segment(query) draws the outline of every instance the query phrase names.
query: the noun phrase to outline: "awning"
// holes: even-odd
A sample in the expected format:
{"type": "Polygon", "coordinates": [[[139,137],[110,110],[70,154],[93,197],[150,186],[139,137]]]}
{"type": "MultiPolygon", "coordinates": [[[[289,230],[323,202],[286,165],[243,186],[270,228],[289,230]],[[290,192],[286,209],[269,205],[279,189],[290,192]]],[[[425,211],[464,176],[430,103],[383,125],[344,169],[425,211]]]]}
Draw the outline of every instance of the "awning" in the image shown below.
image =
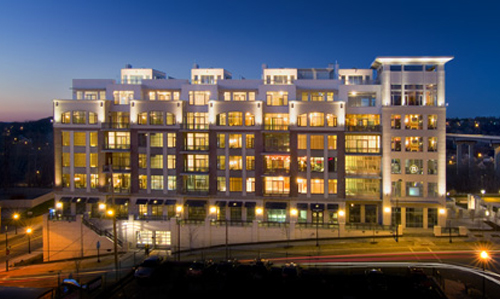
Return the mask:
{"type": "MultiPolygon", "coordinates": [[[[128,204],[129,200],[129,198],[115,198],[115,204],[118,205],[124,205],[128,204]]],[[[109,205],[113,203],[113,199],[112,198],[108,198],[106,202],[107,202],[108,206],[109,205]]]]}
{"type": "Polygon", "coordinates": [[[255,208],[256,206],[256,202],[245,202],[244,206],[246,207],[244,208],[255,208]]]}
{"type": "Polygon", "coordinates": [[[88,197],[87,203],[95,203],[99,202],[99,198],[95,197],[90,197],[89,199],[88,197]]]}
{"type": "Polygon", "coordinates": [[[325,207],[325,205],[323,204],[318,203],[314,203],[312,204],[311,205],[311,210],[314,211],[323,211],[325,207]]]}
{"type": "Polygon", "coordinates": [[[136,200],[136,204],[147,204],[148,202],[148,200],[146,199],[141,198],[143,199],[138,199],[136,200]]]}
{"type": "Polygon", "coordinates": [[[218,207],[225,207],[227,203],[226,201],[216,201],[215,205],[218,207]]]}
{"type": "Polygon", "coordinates": [[[308,206],[308,204],[306,203],[298,203],[297,205],[297,209],[306,210],[307,210],[308,206]]]}
{"type": "Polygon", "coordinates": [[[238,201],[230,201],[228,205],[230,207],[242,207],[243,203],[238,201]]]}
{"type": "Polygon", "coordinates": [[[159,205],[163,204],[163,201],[165,200],[161,199],[152,199],[147,202],[151,205],[159,205]]]}
{"type": "Polygon", "coordinates": [[[265,206],[267,210],[268,209],[286,209],[287,207],[287,203],[277,202],[267,202],[265,206]]]}
{"type": "Polygon", "coordinates": [[[327,210],[336,211],[338,211],[339,207],[339,205],[337,204],[328,204],[327,206],[327,210]]]}
{"type": "Polygon", "coordinates": [[[185,206],[192,207],[204,207],[207,203],[207,201],[203,200],[188,200],[185,202],[185,206]]]}
{"type": "Polygon", "coordinates": [[[85,197],[73,197],[71,201],[75,203],[85,203],[87,200],[87,198],[85,197]]]}
{"type": "Polygon", "coordinates": [[[71,201],[71,197],[63,197],[58,201],[63,202],[70,202],[71,201]]]}
{"type": "Polygon", "coordinates": [[[174,205],[178,202],[175,200],[171,199],[167,199],[164,204],[167,205],[174,205]]]}

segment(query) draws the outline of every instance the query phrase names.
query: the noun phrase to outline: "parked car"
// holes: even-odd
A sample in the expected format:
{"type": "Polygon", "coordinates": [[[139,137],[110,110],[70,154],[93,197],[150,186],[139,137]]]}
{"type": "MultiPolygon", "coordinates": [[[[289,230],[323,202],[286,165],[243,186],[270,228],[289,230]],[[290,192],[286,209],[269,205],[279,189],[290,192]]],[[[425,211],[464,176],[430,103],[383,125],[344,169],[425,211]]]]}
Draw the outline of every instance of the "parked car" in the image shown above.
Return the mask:
{"type": "Polygon", "coordinates": [[[377,268],[371,268],[373,269],[369,269],[365,270],[365,275],[367,280],[368,288],[371,291],[386,291],[388,287],[387,281],[385,276],[381,269],[377,268]]]}
{"type": "Polygon", "coordinates": [[[157,277],[161,265],[163,261],[163,258],[159,256],[150,256],[142,262],[139,266],[135,268],[134,275],[134,277],[141,281],[151,280],[157,277]]]}

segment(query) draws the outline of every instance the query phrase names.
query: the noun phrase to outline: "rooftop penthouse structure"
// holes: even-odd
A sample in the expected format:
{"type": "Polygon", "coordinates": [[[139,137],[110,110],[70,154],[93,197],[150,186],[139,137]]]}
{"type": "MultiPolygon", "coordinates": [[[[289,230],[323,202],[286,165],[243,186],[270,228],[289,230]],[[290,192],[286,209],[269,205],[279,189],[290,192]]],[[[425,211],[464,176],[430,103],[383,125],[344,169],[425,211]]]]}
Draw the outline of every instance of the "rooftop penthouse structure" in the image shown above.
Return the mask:
{"type": "Polygon", "coordinates": [[[182,240],[181,248],[220,244],[224,238],[219,236],[220,224],[231,224],[230,237],[235,243],[282,239],[299,239],[312,234],[342,236],[370,226],[389,231],[410,228],[432,229],[445,223],[445,131],[446,111],[444,66],[453,57],[377,57],[368,69],[340,69],[337,63],[321,68],[273,68],[263,65],[261,79],[233,79],[231,73],[224,69],[193,67],[190,79],[174,79],[157,70],[127,67],[121,70],[121,80],[73,79],[72,99],[54,99],[55,173],[56,206],[53,219],[66,219],[80,215],[97,225],[105,226],[104,208],[113,206],[118,220],[126,224],[117,233],[133,247],[148,244],[162,248],[172,248],[182,240]],[[194,238],[190,226],[204,231],[194,238]],[[288,227],[286,237],[279,234],[281,227],[288,227]]]}

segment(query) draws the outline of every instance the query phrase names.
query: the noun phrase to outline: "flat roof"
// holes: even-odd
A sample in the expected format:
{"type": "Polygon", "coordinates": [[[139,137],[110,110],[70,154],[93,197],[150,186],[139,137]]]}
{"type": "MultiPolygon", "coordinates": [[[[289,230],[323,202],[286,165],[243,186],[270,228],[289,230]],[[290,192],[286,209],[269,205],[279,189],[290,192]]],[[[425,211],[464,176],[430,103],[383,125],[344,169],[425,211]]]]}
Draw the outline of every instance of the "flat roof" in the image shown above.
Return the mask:
{"type": "Polygon", "coordinates": [[[453,56],[384,56],[380,57],[377,57],[374,61],[371,66],[373,68],[377,68],[383,64],[444,64],[453,59],[453,56]]]}

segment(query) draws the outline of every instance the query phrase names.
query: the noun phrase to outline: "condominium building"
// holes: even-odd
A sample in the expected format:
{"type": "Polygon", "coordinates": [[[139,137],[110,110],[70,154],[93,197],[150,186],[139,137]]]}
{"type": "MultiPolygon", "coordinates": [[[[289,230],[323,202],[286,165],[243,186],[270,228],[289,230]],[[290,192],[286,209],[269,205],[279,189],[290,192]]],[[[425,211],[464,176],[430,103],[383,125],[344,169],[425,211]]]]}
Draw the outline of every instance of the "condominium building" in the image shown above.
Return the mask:
{"type": "Polygon", "coordinates": [[[228,229],[231,243],[348,235],[369,228],[394,232],[395,227],[428,229],[445,224],[445,126],[446,114],[444,65],[453,57],[377,57],[368,69],[340,69],[336,63],[320,69],[270,68],[262,65],[262,79],[233,79],[229,70],[193,67],[190,79],[174,79],[157,70],[127,67],[121,70],[121,80],[74,79],[72,99],[54,99],[55,179],[56,206],[53,219],[71,219],[80,214],[94,226],[107,226],[104,210],[112,206],[120,223],[118,235],[132,247],[148,244],[161,248],[189,248],[221,244],[228,229]]]}

